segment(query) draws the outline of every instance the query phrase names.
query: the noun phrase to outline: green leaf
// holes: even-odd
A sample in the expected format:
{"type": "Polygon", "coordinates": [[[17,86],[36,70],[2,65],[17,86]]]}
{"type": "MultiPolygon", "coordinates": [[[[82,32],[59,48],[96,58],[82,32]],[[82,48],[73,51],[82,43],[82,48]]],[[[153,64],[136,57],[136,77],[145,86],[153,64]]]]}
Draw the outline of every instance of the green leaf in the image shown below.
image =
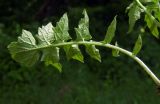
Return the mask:
{"type": "MultiPolygon", "coordinates": [[[[118,57],[119,55],[119,50],[113,49],[112,50],[112,54],[114,57],[118,57]]],[[[119,47],[118,46],[118,45],[116,41],[115,46],[119,47]]]]}
{"type": "Polygon", "coordinates": [[[26,30],[22,30],[22,36],[18,37],[18,41],[21,43],[25,43],[23,44],[26,45],[33,47],[36,45],[36,41],[30,32],[26,30]]]}
{"type": "Polygon", "coordinates": [[[78,46],[79,45],[73,44],[75,45],[68,45],[64,46],[64,51],[65,49],[66,55],[68,60],[73,59],[77,60],[83,63],[84,61],[83,62],[84,59],[82,54],[78,46]]]}
{"type": "Polygon", "coordinates": [[[54,36],[53,27],[51,23],[49,23],[45,26],[42,26],[42,28],[38,28],[38,33],[37,37],[39,42],[39,45],[49,45],[55,41],[54,36]]]}
{"type": "Polygon", "coordinates": [[[152,11],[160,9],[159,8],[159,4],[151,2],[147,3],[147,6],[146,7],[148,11],[152,11]]]}
{"type": "Polygon", "coordinates": [[[137,40],[133,49],[133,53],[132,51],[133,55],[137,55],[141,49],[142,47],[142,40],[141,35],[139,35],[137,40]]]}
{"type": "Polygon", "coordinates": [[[53,63],[52,66],[53,66],[59,70],[59,72],[62,72],[62,65],[59,63],[53,63]]]}
{"type": "Polygon", "coordinates": [[[53,27],[53,29],[56,41],[59,42],[67,41],[67,40],[71,39],[71,38],[68,32],[69,28],[68,27],[68,18],[66,12],[61,18],[59,21],[58,23],[57,21],[56,27],[53,27]]]}
{"type": "Polygon", "coordinates": [[[99,51],[95,46],[96,45],[85,45],[86,49],[86,52],[93,58],[99,61],[100,63],[101,61],[101,57],[99,51]]]}
{"type": "MultiPolygon", "coordinates": [[[[46,48],[42,50],[42,54],[41,61],[44,61],[46,65],[51,65],[55,67],[60,71],[62,70],[62,67],[59,62],[59,48],[57,47],[52,47],[50,48],[46,48]]],[[[43,27],[38,29],[38,33],[37,37],[39,41],[39,45],[41,46],[45,46],[50,45],[54,42],[56,41],[55,34],[53,30],[53,27],[51,23],[49,23],[45,26],[41,26],[43,27]]]]}
{"type": "Polygon", "coordinates": [[[109,26],[104,40],[104,43],[110,43],[115,35],[116,27],[117,23],[116,18],[118,16],[115,16],[113,20],[109,26]]]}
{"type": "Polygon", "coordinates": [[[92,38],[89,31],[89,20],[86,10],[83,11],[84,18],[81,19],[79,23],[78,28],[75,28],[76,33],[78,42],[80,40],[90,40],[92,38]]]}
{"type": "Polygon", "coordinates": [[[60,63],[59,62],[60,59],[59,54],[59,48],[57,47],[49,47],[51,48],[47,48],[42,50],[42,54],[41,61],[44,61],[46,65],[51,65],[55,67],[61,72],[62,71],[62,67],[60,63]]]}
{"type": "Polygon", "coordinates": [[[150,18],[151,17],[146,14],[145,16],[145,20],[147,24],[148,27],[153,35],[154,36],[157,38],[159,38],[159,34],[157,26],[154,22],[154,20],[150,18]]]}
{"type": "Polygon", "coordinates": [[[129,28],[128,33],[130,33],[132,31],[137,20],[140,19],[140,15],[142,11],[140,7],[135,3],[131,6],[133,7],[130,7],[130,9],[128,13],[129,19],[129,28]]]}
{"type": "Polygon", "coordinates": [[[18,42],[12,42],[8,47],[9,50],[11,54],[13,59],[18,62],[26,66],[31,66],[35,64],[38,60],[40,56],[39,52],[33,49],[37,48],[35,39],[34,38],[30,32],[25,30],[23,30],[22,33],[22,35],[18,37],[18,42]]]}
{"type": "Polygon", "coordinates": [[[155,3],[159,3],[159,0],[150,0],[153,1],[155,3]]]}
{"type": "MultiPolygon", "coordinates": [[[[67,14],[64,14],[57,24],[56,27],[53,27],[51,23],[49,23],[46,25],[38,29],[38,35],[36,36],[38,40],[38,43],[36,43],[36,41],[32,34],[29,31],[23,30],[22,35],[19,37],[17,42],[12,42],[8,47],[13,59],[22,64],[27,66],[31,66],[35,64],[40,59],[45,62],[46,65],[51,65],[55,67],[60,71],[61,71],[62,67],[60,63],[59,62],[59,48],[57,47],[48,47],[54,44],[56,44],[60,42],[64,42],[70,39],[71,39],[68,32],[68,19],[67,14]],[[42,55],[39,54],[42,53],[42,55]]],[[[76,55],[73,57],[76,58],[76,55]]]]}
{"type": "Polygon", "coordinates": [[[60,72],[62,67],[61,64],[59,62],[59,48],[55,47],[51,48],[43,48],[55,43],[56,42],[63,41],[63,42],[68,40],[70,37],[68,33],[68,19],[66,14],[63,15],[63,16],[57,24],[56,28],[55,26],[54,28],[51,23],[49,23],[45,26],[42,26],[42,27],[38,29],[38,35],[36,36],[38,39],[38,43],[36,46],[36,41],[32,35],[29,31],[23,30],[22,35],[23,36],[18,37],[18,41],[16,42],[12,42],[8,47],[8,48],[12,55],[13,59],[22,64],[27,66],[31,66],[35,64],[40,58],[40,52],[42,52],[41,62],[42,61],[44,61],[46,65],[50,65],[50,64],[57,68],[60,72]]]}
{"type": "Polygon", "coordinates": [[[160,11],[158,10],[157,10],[154,15],[158,20],[160,23],[160,11]]]}

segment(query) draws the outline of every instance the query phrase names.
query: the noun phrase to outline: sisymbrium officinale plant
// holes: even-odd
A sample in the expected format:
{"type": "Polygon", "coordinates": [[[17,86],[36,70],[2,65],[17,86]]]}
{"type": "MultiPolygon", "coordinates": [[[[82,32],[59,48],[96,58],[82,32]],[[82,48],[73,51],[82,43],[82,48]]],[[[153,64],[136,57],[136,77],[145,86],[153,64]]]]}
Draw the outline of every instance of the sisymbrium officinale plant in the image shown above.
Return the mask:
{"type": "Polygon", "coordinates": [[[126,55],[127,55],[138,63],[147,74],[149,75],[159,88],[160,88],[160,81],[152,71],[146,65],[142,60],[137,57],[137,55],[141,49],[142,47],[142,39],[141,34],[143,33],[144,34],[146,29],[148,28],[149,29],[151,34],[158,39],[159,37],[159,33],[158,29],[160,26],[160,7],[159,0],[134,0],[126,9],[126,13],[128,13],[129,21],[129,28],[128,33],[132,32],[134,29],[134,24],[135,26],[137,20],[142,19],[141,17],[142,13],[144,16],[143,20],[145,21],[146,25],[141,30],[141,32],[137,38],[137,41],[136,41],[132,52],[131,52],[120,47],[119,48],[118,42],[112,45],[111,42],[115,35],[117,20],[116,21],[117,16],[115,16],[113,20],[110,24],[107,30],[106,35],[104,38],[104,40],[100,41],[92,40],[92,37],[89,31],[89,18],[85,9],[83,12],[83,16],[84,16],[79,22],[78,27],[75,28],[75,30],[77,38],[74,41],[71,37],[68,32],[69,28],[68,27],[68,18],[66,13],[64,14],[56,25],[57,26],[53,26],[50,22],[46,25],[39,28],[38,29],[38,34],[34,37],[31,32],[30,32],[26,30],[22,30],[22,34],[18,38],[18,40],[9,44],[8,47],[9,50],[13,59],[23,65],[27,66],[31,66],[38,62],[39,61],[43,61],[47,65],[51,65],[58,69],[61,73],[62,69],[62,65],[59,61],[60,59],[59,52],[62,48],[65,52],[68,60],[73,59],[83,62],[84,58],[79,48],[80,44],[85,46],[86,53],[88,53],[91,57],[100,62],[101,62],[101,56],[97,47],[104,47],[112,49],[112,54],[114,57],[118,57],[120,52],[126,55]]]}

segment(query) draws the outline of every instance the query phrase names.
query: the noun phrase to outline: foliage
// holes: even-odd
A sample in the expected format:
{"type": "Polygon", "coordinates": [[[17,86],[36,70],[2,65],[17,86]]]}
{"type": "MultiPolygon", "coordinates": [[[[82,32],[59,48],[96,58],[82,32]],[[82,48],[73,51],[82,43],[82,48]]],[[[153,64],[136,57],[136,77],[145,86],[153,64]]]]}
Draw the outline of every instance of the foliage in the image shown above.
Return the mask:
{"type": "MultiPolygon", "coordinates": [[[[77,44],[67,44],[68,40],[72,39],[71,38],[68,33],[68,18],[66,14],[65,13],[57,24],[56,27],[53,27],[51,23],[49,23],[41,28],[38,29],[38,35],[36,36],[38,41],[37,43],[35,39],[33,36],[29,31],[24,30],[23,29],[22,34],[23,35],[18,38],[18,42],[12,42],[8,47],[12,55],[12,58],[21,63],[27,66],[31,66],[36,63],[39,59],[39,57],[41,61],[45,61],[46,65],[48,65],[50,64],[54,66],[60,70],[61,72],[61,66],[59,62],[59,48],[64,48],[65,51],[67,56],[67,59],[75,59],[81,62],[83,62],[83,56],[77,44]],[[42,52],[42,56],[40,56],[40,51],[42,52]]],[[[92,38],[89,32],[89,19],[87,14],[85,10],[83,12],[84,18],[81,19],[79,23],[78,28],[75,28],[75,29],[77,36],[76,42],[78,42],[82,41],[82,45],[84,40],[85,41],[92,39],[90,38],[92,38]]],[[[94,44],[83,44],[86,46],[86,50],[89,55],[95,59],[98,59],[96,60],[101,61],[99,51],[95,46],[94,44]]],[[[116,26],[116,18],[114,18],[114,19],[107,31],[107,36],[104,41],[104,43],[110,43],[113,37],[114,37],[116,26]],[[110,34],[108,33],[113,32],[110,34]]]]}
{"type": "MultiPolygon", "coordinates": [[[[94,1],[91,0],[87,1],[76,1],[68,2],[64,5],[69,9],[60,9],[64,4],[58,5],[58,12],[55,7],[53,3],[49,2],[50,5],[44,14],[45,16],[43,20],[38,21],[32,18],[39,12],[38,9],[41,9],[41,5],[45,4],[44,2],[35,0],[31,1],[16,1],[14,0],[10,1],[2,0],[0,5],[1,13],[0,21],[2,25],[0,27],[0,46],[1,50],[0,55],[0,91],[0,103],[5,104],[38,104],[51,104],[55,103],[60,104],[69,104],[73,103],[84,104],[90,103],[99,104],[113,104],[111,103],[120,104],[118,103],[126,104],[130,103],[145,104],[158,104],[160,101],[151,80],[141,71],[139,66],[134,63],[133,60],[129,59],[119,52],[118,56],[122,56],[115,58],[110,56],[111,51],[102,47],[97,47],[100,51],[102,62],[100,63],[90,58],[84,51],[84,47],[79,46],[83,55],[85,64],[82,64],[75,61],[71,61],[67,62],[62,50],[60,48],[60,61],[63,65],[63,69],[62,73],[58,73],[53,67],[44,67],[40,62],[32,67],[27,68],[18,64],[13,60],[11,58],[6,47],[11,41],[15,41],[15,39],[21,32],[22,28],[31,31],[31,32],[38,43],[38,40],[35,35],[37,33],[36,29],[42,24],[40,23],[46,24],[49,20],[54,24],[63,12],[67,12],[69,19],[69,33],[75,42],[75,32],[72,28],[76,27],[77,22],[81,16],[82,9],[85,7],[87,9],[90,19],[90,33],[92,34],[93,40],[104,40],[105,35],[106,24],[109,25],[114,16],[118,14],[117,18],[118,20],[116,34],[111,43],[116,44],[117,43],[128,50],[133,50],[134,45],[138,35],[141,34],[143,41],[143,45],[142,50],[137,54],[141,59],[152,68],[155,73],[160,77],[159,69],[160,65],[156,62],[160,62],[159,50],[160,52],[159,42],[155,39],[150,34],[145,22],[142,21],[145,14],[144,11],[140,14],[141,18],[136,22],[133,31],[129,34],[125,34],[128,28],[127,17],[123,13],[126,6],[133,0],[122,0],[118,1],[112,0],[103,2],[98,0],[94,1]],[[138,33],[142,26],[145,30],[145,34],[138,33]],[[56,15],[52,13],[56,11],[56,15]]],[[[148,3],[142,2],[146,7],[154,3],[148,3]]],[[[146,2],[151,0],[142,0],[146,2]]],[[[153,11],[151,15],[155,15],[153,11]]],[[[118,52],[118,51],[111,50],[114,52],[118,52]]],[[[153,10],[154,5],[151,9],[153,10]]],[[[156,18],[158,21],[158,16],[156,18]]],[[[86,50],[87,46],[85,46],[86,50]]],[[[45,0],[48,1],[52,0],[45,0]]]]}
{"type": "MultiPolygon", "coordinates": [[[[51,65],[50,64],[57,68],[60,72],[62,67],[59,61],[59,48],[63,47],[64,48],[67,55],[68,59],[75,59],[81,62],[83,62],[83,56],[79,48],[78,49],[78,45],[82,44],[83,45],[91,45],[91,47],[87,47],[87,53],[92,57],[100,61],[100,57],[99,50],[95,48],[95,45],[100,46],[107,47],[117,51],[117,52],[112,52],[113,56],[118,56],[118,51],[119,51],[129,56],[139,63],[142,67],[158,86],[160,86],[160,81],[144,63],[137,57],[136,56],[141,49],[142,45],[142,40],[140,34],[136,42],[132,53],[124,49],[119,47],[116,42],[115,46],[111,45],[110,44],[112,40],[115,35],[116,26],[117,22],[116,19],[116,15],[112,22],[108,28],[105,38],[103,42],[95,42],[91,40],[92,36],[90,35],[89,28],[89,19],[87,14],[85,10],[83,12],[84,18],[81,19],[79,23],[78,28],[75,28],[76,33],[77,37],[75,41],[71,39],[71,38],[68,32],[68,18],[66,14],[65,13],[54,28],[51,23],[47,24],[46,26],[42,26],[42,28],[39,28],[37,38],[38,38],[38,42],[37,43],[35,39],[31,33],[25,30],[23,31],[21,36],[19,37],[17,42],[12,42],[8,47],[12,56],[12,58],[16,60],[16,61],[26,65],[27,66],[31,66],[36,63],[39,59],[40,57],[40,60],[45,62],[47,66],[48,65],[51,65]],[[42,56],[40,56],[40,51],[42,54],[42,56]]],[[[143,6],[139,0],[136,0],[127,7],[129,19],[129,32],[131,32],[137,20],[140,19],[140,15],[142,11],[146,12],[147,17],[144,19],[147,21],[147,25],[150,29],[153,35],[158,38],[158,31],[156,25],[160,24],[148,10],[143,6]]],[[[153,3],[159,3],[159,1],[153,1],[153,3]]],[[[149,1],[145,1],[143,2],[147,2],[149,1]]]]}
{"type": "MultiPolygon", "coordinates": [[[[101,61],[99,51],[95,46],[94,41],[90,40],[92,38],[89,31],[89,19],[87,14],[85,10],[83,12],[84,18],[81,19],[79,23],[78,28],[75,28],[75,29],[77,36],[76,40],[71,40],[71,38],[68,33],[68,18],[66,14],[65,13],[54,28],[51,23],[49,23],[41,28],[38,29],[38,35],[36,35],[38,42],[36,42],[36,40],[30,32],[25,30],[22,31],[22,35],[19,37],[17,42],[12,42],[8,47],[12,55],[12,58],[16,60],[18,62],[27,66],[31,66],[35,64],[39,59],[40,57],[40,60],[45,62],[47,66],[51,64],[61,71],[61,66],[59,62],[59,48],[64,48],[65,51],[67,56],[67,59],[74,59],[83,62],[83,56],[79,48],[78,49],[78,44],[84,44],[86,48],[86,52],[93,58],[99,61],[101,61]],[[42,56],[40,56],[40,51],[42,54],[42,56]],[[90,41],[87,43],[85,42],[90,41]]],[[[116,16],[108,28],[105,39],[104,40],[101,44],[107,44],[111,43],[112,40],[115,35],[116,26],[117,22],[116,21],[116,16]]],[[[133,54],[134,52],[135,56],[140,50],[141,45],[141,38],[139,37],[135,45],[133,54]]],[[[113,52],[114,56],[117,56],[115,55],[119,53],[117,52],[113,52]]],[[[119,46],[117,44],[117,42],[115,46],[119,46]]],[[[113,50],[120,51],[116,49],[115,49],[113,50]]]]}
{"type": "Polygon", "coordinates": [[[160,17],[156,15],[159,14],[159,1],[157,0],[152,0],[146,1],[148,0],[143,1],[143,3],[147,3],[148,5],[145,7],[141,4],[139,0],[136,0],[134,1],[128,6],[126,10],[128,11],[129,21],[129,32],[131,32],[132,31],[136,21],[139,19],[140,19],[140,17],[141,13],[145,12],[145,19],[144,19],[147,25],[147,26],[150,30],[154,37],[155,36],[157,38],[159,38],[159,33],[157,27],[158,26],[160,26],[158,21],[155,19],[160,17]],[[154,14],[154,16],[151,15],[154,14]]]}

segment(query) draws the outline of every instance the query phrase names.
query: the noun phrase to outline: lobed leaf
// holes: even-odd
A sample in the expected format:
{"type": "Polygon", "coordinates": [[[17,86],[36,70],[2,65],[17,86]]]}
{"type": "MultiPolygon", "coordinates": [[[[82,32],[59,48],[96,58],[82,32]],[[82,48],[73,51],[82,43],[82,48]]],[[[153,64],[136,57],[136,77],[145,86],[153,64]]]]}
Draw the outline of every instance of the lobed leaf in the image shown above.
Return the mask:
{"type": "Polygon", "coordinates": [[[160,23],[160,11],[158,10],[157,10],[154,15],[158,20],[160,23]]]}
{"type": "Polygon", "coordinates": [[[38,39],[39,45],[49,45],[55,41],[53,29],[53,27],[51,23],[49,23],[45,26],[42,26],[42,28],[38,28],[38,33],[37,37],[38,39]]]}
{"type": "Polygon", "coordinates": [[[30,32],[25,30],[23,30],[22,33],[22,35],[18,37],[18,41],[16,42],[11,42],[8,46],[8,48],[11,54],[13,59],[16,59],[14,60],[26,66],[31,66],[35,64],[38,60],[40,56],[38,51],[37,51],[33,49],[37,48],[36,42],[34,38],[30,32]]]}
{"type": "Polygon", "coordinates": [[[24,30],[22,31],[22,35],[18,37],[18,41],[16,42],[12,42],[8,47],[13,59],[22,64],[27,66],[31,66],[35,64],[38,61],[44,61],[46,65],[51,65],[55,67],[60,71],[61,71],[62,67],[60,63],[59,62],[59,49],[58,47],[49,47],[50,45],[56,44],[60,42],[64,42],[72,38],[69,36],[68,29],[68,19],[67,14],[64,14],[57,24],[56,27],[53,27],[51,23],[49,23],[45,26],[42,26],[42,27],[38,29],[38,35],[36,36],[38,40],[38,42],[36,42],[36,41],[32,34],[28,31],[24,30]],[[42,55],[39,54],[42,53],[42,55]],[[49,48],[47,48],[48,46],[49,48]]]}
{"type": "Polygon", "coordinates": [[[157,26],[154,22],[154,20],[150,18],[151,17],[146,14],[145,16],[145,20],[147,24],[148,27],[153,35],[154,36],[157,38],[159,38],[159,34],[157,26]]]}
{"type": "Polygon", "coordinates": [[[77,37],[77,41],[84,40],[89,40],[93,37],[90,35],[89,28],[89,20],[86,10],[83,11],[84,18],[82,18],[79,22],[78,28],[75,28],[76,33],[77,37]]]}
{"type": "Polygon", "coordinates": [[[22,36],[18,37],[18,41],[21,43],[23,43],[27,45],[32,47],[36,45],[36,41],[30,32],[26,30],[22,30],[22,36]]]}
{"type": "Polygon", "coordinates": [[[82,54],[78,46],[79,45],[73,44],[75,45],[68,45],[64,46],[64,51],[65,49],[66,55],[68,60],[73,59],[77,60],[83,63],[84,61],[83,55],[82,54]]]}
{"type": "Polygon", "coordinates": [[[115,16],[113,20],[109,26],[104,40],[104,43],[110,43],[115,35],[116,28],[117,22],[116,20],[117,16],[115,16]]]}
{"type": "Polygon", "coordinates": [[[99,51],[95,46],[96,45],[85,45],[86,49],[86,51],[90,56],[91,57],[94,59],[99,61],[100,63],[101,61],[101,57],[99,51]]]}
{"type": "Polygon", "coordinates": [[[129,17],[129,28],[128,33],[130,33],[132,31],[137,20],[140,19],[140,15],[142,11],[140,7],[135,3],[133,3],[129,9],[128,15],[129,17]]]}
{"type": "Polygon", "coordinates": [[[44,61],[46,65],[51,65],[55,67],[61,72],[62,71],[62,67],[60,63],[59,62],[60,59],[59,54],[59,48],[57,47],[49,47],[51,48],[47,48],[42,50],[42,54],[41,61],[44,61]]]}
{"type": "Polygon", "coordinates": [[[54,35],[56,36],[54,36],[56,41],[59,42],[67,41],[67,40],[71,39],[71,38],[68,32],[69,28],[68,23],[68,18],[66,12],[61,18],[59,21],[58,23],[57,21],[56,27],[53,27],[54,35]]]}
{"type": "Polygon", "coordinates": [[[132,51],[133,55],[137,55],[141,49],[142,47],[142,40],[141,35],[139,35],[137,40],[133,49],[133,53],[132,51]]]}
{"type": "MultiPolygon", "coordinates": [[[[73,39],[71,42],[70,40],[71,38],[68,32],[68,19],[67,14],[64,14],[61,19],[57,22],[56,27],[52,26],[51,22],[46,25],[39,28],[38,29],[38,34],[36,35],[37,41],[29,31],[25,30],[22,31],[22,35],[18,37],[18,41],[14,42],[11,43],[8,47],[13,59],[22,64],[27,66],[31,66],[35,64],[38,61],[43,61],[47,65],[51,65],[58,69],[61,73],[62,69],[62,66],[59,61],[60,61],[59,51],[61,47],[59,45],[61,44],[66,54],[68,60],[73,59],[77,60],[81,62],[84,62],[84,58],[79,48],[78,44],[65,44],[69,41],[72,43],[73,39]]],[[[85,10],[83,12],[84,17],[80,20],[78,27],[79,28],[75,28],[76,33],[77,37],[76,41],[78,41],[82,42],[90,40],[90,42],[92,42],[91,38],[92,38],[89,31],[89,19],[87,14],[85,10]]],[[[110,43],[112,40],[115,34],[116,26],[117,22],[116,19],[116,15],[113,20],[109,26],[104,41],[106,43],[110,43]]],[[[86,49],[86,52],[93,58],[101,62],[101,57],[99,51],[95,46],[96,45],[90,45],[84,44],[86,49]]],[[[113,51],[113,55],[116,56],[119,52],[120,51],[114,50],[113,51]]]]}

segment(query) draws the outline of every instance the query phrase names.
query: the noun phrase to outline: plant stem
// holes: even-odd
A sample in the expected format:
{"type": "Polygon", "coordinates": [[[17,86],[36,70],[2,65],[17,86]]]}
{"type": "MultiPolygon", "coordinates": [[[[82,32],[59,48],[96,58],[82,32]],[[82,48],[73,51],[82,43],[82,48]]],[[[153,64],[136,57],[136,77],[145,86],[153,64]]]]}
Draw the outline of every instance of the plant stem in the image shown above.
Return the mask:
{"type": "Polygon", "coordinates": [[[160,27],[160,25],[159,21],[157,21],[153,15],[149,12],[145,6],[143,6],[143,5],[139,0],[135,0],[136,2],[139,6],[139,7],[143,9],[145,13],[149,16],[151,20],[153,20],[155,24],[159,27],[160,27]]]}
{"type": "Polygon", "coordinates": [[[144,64],[144,62],[136,56],[131,53],[133,52],[131,52],[119,47],[120,46],[117,46],[109,44],[105,44],[100,42],[90,41],[81,41],[77,42],[67,42],[55,44],[50,45],[42,47],[34,48],[33,48],[29,50],[26,51],[39,50],[52,47],[59,47],[68,45],[72,45],[76,44],[81,45],[93,45],[105,47],[112,49],[114,49],[120,51],[122,53],[127,55],[136,61],[152,79],[159,87],[160,85],[160,81],[156,76],[150,69],[150,68],[145,65],[147,64],[144,64]]]}
{"type": "Polygon", "coordinates": [[[153,80],[159,87],[160,85],[160,81],[150,69],[145,65],[143,61],[140,60],[142,59],[140,59],[136,56],[135,56],[130,52],[122,48],[109,44],[105,44],[97,42],[94,42],[94,45],[106,47],[113,49],[119,50],[120,52],[126,54],[127,55],[136,61],[144,70],[144,71],[148,72],[147,73],[153,80]]]}

